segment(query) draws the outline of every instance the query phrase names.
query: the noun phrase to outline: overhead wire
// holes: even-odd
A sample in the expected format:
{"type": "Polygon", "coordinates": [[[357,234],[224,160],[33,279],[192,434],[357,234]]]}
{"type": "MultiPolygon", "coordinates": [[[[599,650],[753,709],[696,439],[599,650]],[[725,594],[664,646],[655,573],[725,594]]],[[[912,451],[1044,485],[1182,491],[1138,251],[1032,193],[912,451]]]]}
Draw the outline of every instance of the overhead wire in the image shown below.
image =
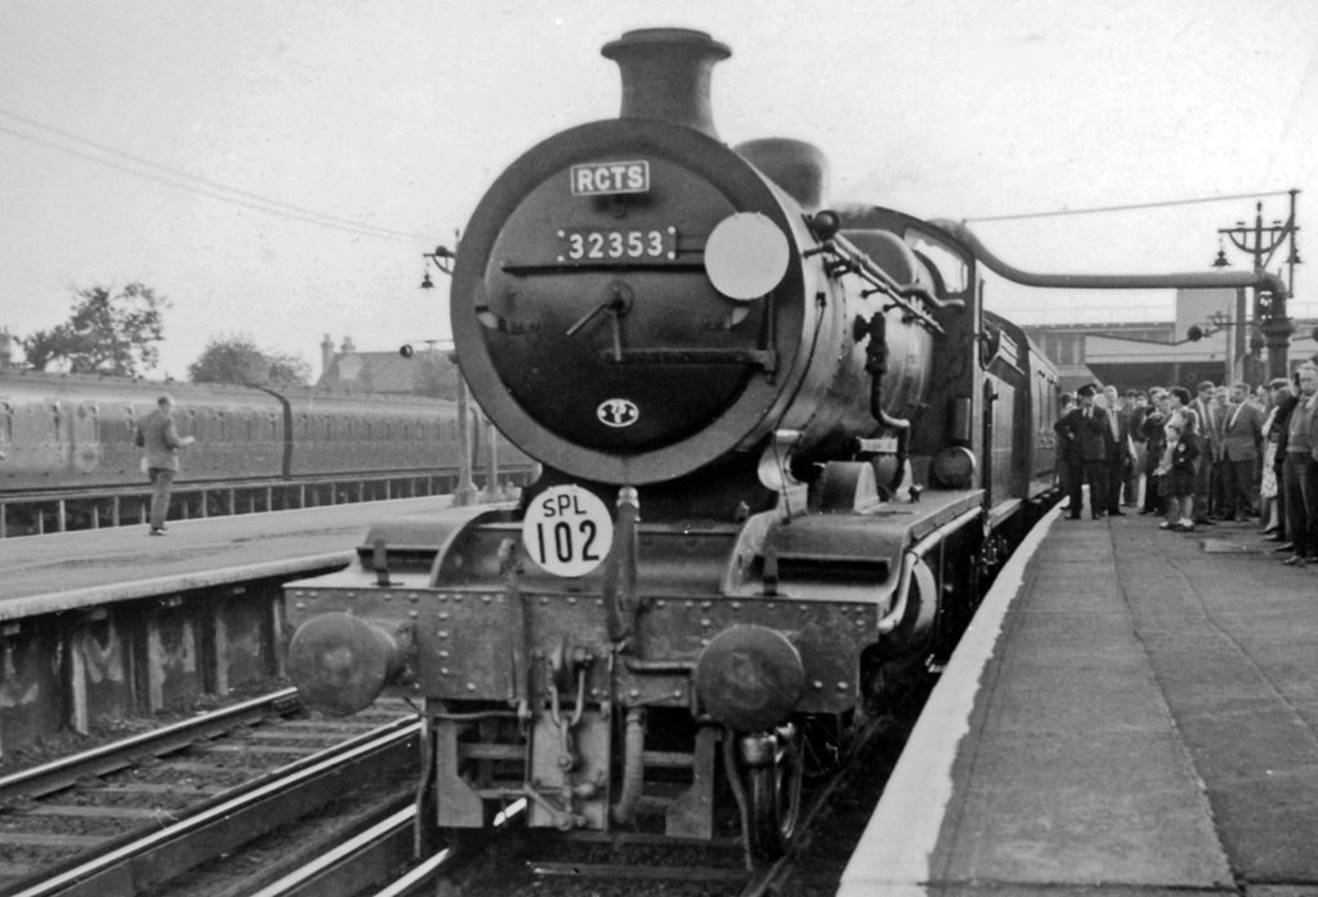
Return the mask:
{"type": "Polygon", "coordinates": [[[51,149],[172,187],[259,212],[380,239],[413,240],[418,234],[363,223],[274,199],[254,192],[216,182],[192,173],[148,160],[1,108],[0,115],[34,128],[49,132],[81,146],[91,148],[95,153],[1,125],[0,132],[51,149]],[[119,157],[139,167],[132,167],[101,156],[96,153],[119,157]]]}
{"type": "Polygon", "coordinates": [[[963,223],[1003,221],[1135,210],[1207,203],[1245,199],[1263,198],[1289,195],[1291,191],[1264,191],[1240,194],[1121,205],[1073,209],[1068,209],[990,216],[971,217],[962,219],[963,223]]]}

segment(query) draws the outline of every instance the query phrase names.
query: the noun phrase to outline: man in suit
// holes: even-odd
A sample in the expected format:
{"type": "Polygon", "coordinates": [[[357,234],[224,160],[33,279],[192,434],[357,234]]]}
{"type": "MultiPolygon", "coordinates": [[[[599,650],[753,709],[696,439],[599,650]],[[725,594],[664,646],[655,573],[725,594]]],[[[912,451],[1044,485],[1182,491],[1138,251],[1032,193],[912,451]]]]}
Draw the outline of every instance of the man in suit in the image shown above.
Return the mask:
{"type": "Polygon", "coordinates": [[[1284,471],[1290,418],[1298,404],[1298,379],[1294,382],[1283,377],[1274,379],[1268,384],[1272,393],[1275,412],[1269,437],[1276,440],[1273,468],[1277,491],[1275,500],[1277,506],[1278,532],[1271,538],[1281,544],[1273,551],[1281,552],[1292,548],[1288,526],[1286,506],[1284,471]]]}
{"type": "Polygon", "coordinates": [[[1103,389],[1103,406],[1108,418],[1107,462],[1107,498],[1106,511],[1111,516],[1125,516],[1122,507],[1122,492],[1128,478],[1128,470],[1133,464],[1133,445],[1131,437],[1132,411],[1123,406],[1119,392],[1113,385],[1103,389]]]}
{"type": "Polygon", "coordinates": [[[1106,513],[1107,499],[1108,442],[1111,438],[1107,416],[1102,408],[1096,407],[1094,399],[1097,390],[1091,383],[1077,390],[1078,404],[1057,423],[1058,438],[1068,443],[1067,451],[1072,459],[1072,468],[1068,486],[1070,491],[1069,519],[1079,519],[1082,502],[1082,483],[1087,480],[1090,486],[1090,506],[1092,519],[1099,519],[1106,513]]]}
{"type": "Polygon", "coordinates": [[[1216,387],[1212,381],[1202,381],[1197,388],[1197,397],[1188,406],[1194,413],[1197,419],[1197,426],[1199,455],[1197,463],[1193,508],[1195,517],[1193,523],[1211,526],[1214,522],[1209,517],[1213,462],[1218,453],[1215,449],[1216,441],[1215,431],[1216,427],[1213,398],[1216,387]]]}
{"type": "Polygon", "coordinates": [[[1299,393],[1298,402],[1289,419],[1284,467],[1285,503],[1287,518],[1287,534],[1291,540],[1295,554],[1284,562],[1290,565],[1304,566],[1308,561],[1318,559],[1318,527],[1313,526],[1318,519],[1314,513],[1318,498],[1316,494],[1314,449],[1318,442],[1313,431],[1315,412],[1318,408],[1318,368],[1307,362],[1299,371],[1299,393]]]}
{"type": "Polygon", "coordinates": [[[1225,499],[1222,509],[1225,519],[1232,520],[1238,516],[1243,520],[1253,516],[1256,496],[1253,490],[1254,470],[1262,454],[1263,434],[1262,430],[1263,416],[1255,404],[1249,401],[1249,389],[1245,384],[1237,383],[1231,388],[1231,401],[1226,410],[1222,427],[1222,465],[1225,499]]]}

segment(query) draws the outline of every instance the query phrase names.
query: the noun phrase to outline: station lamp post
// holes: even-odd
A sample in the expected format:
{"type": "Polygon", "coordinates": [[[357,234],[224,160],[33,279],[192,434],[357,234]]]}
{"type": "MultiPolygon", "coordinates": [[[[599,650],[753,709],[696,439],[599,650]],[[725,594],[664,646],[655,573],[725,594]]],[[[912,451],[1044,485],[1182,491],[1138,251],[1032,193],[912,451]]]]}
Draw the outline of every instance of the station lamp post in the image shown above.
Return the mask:
{"type": "MultiPolygon", "coordinates": [[[[1263,225],[1262,201],[1256,203],[1256,218],[1252,226],[1238,220],[1234,227],[1218,229],[1219,237],[1228,239],[1234,247],[1250,255],[1255,273],[1265,272],[1281,245],[1289,243],[1287,289],[1294,294],[1294,266],[1301,263],[1296,244],[1296,234],[1300,228],[1296,222],[1296,200],[1299,189],[1289,191],[1289,217],[1284,223],[1276,218],[1271,225],[1263,225]]],[[[1249,348],[1256,356],[1258,348],[1267,347],[1267,374],[1269,379],[1288,376],[1288,347],[1294,327],[1287,313],[1285,296],[1262,294],[1256,287],[1253,316],[1258,331],[1249,340],[1249,348]]],[[[1240,288],[1237,293],[1235,346],[1238,357],[1243,357],[1245,310],[1244,289],[1240,288]]],[[[1231,265],[1221,245],[1212,267],[1221,268],[1231,265]]]]}
{"type": "MultiPolygon", "coordinates": [[[[456,353],[450,352],[447,357],[453,363],[456,374],[457,422],[457,437],[459,445],[459,482],[454,497],[454,504],[462,506],[474,504],[477,494],[473,479],[474,460],[472,456],[472,443],[469,414],[470,405],[467,386],[461,370],[456,363],[456,353]]],[[[452,251],[441,245],[432,252],[422,254],[426,262],[420,287],[424,289],[433,289],[435,285],[430,276],[429,265],[433,264],[441,273],[451,276],[455,257],[452,251]]],[[[411,346],[404,346],[402,353],[406,358],[411,355],[411,346]]]]}

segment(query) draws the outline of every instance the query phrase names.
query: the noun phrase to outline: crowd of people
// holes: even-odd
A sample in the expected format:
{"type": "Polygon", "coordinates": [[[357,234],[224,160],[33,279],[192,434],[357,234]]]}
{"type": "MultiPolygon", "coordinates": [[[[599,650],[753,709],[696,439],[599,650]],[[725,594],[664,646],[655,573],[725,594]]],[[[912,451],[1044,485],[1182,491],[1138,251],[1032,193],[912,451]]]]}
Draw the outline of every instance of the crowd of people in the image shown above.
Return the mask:
{"type": "Polygon", "coordinates": [[[1055,427],[1060,484],[1068,496],[1067,519],[1082,519],[1084,485],[1089,485],[1089,517],[1123,516],[1128,508],[1163,517],[1160,528],[1184,533],[1222,521],[1257,521],[1287,565],[1318,563],[1318,368],[1306,362],[1291,379],[1278,378],[1254,389],[1240,382],[1227,388],[1205,380],[1193,395],[1182,386],[1120,392],[1115,387],[1090,384],[1062,397],[1062,410],[1055,427]]]}

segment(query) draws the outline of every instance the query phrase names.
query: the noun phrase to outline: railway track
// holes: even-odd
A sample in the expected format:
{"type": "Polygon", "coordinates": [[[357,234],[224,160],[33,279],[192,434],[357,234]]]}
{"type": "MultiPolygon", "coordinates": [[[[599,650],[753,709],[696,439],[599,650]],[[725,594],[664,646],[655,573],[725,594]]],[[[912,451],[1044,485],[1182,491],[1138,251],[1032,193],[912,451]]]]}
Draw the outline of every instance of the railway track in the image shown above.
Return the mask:
{"type": "Polygon", "coordinates": [[[447,846],[418,862],[411,857],[415,834],[415,815],[411,805],[401,808],[358,834],[327,845],[326,849],[298,864],[259,890],[250,893],[250,897],[318,897],[325,894],[346,895],[369,894],[373,897],[418,897],[423,894],[433,894],[441,881],[451,882],[463,871],[481,862],[489,846],[519,823],[525,807],[524,802],[519,802],[495,819],[493,832],[481,835],[472,840],[447,846]]]}
{"type": "Polygon", "coordinates": [[[415,814],[411,789],[417,773],[419,724],[406,716],[368,727],[342,721],[327,723],[295,718],[295,695],[289,690],[0,780],[0,857],[33,844],[31,820],[104,818],[102,812],[137,824],[99,836],[48,830],[43,844],[77,848],[0,882],[0,893],[17,897],[167,897],[202,894],[212,897],[308,897],[323,894],[399,897],[440,892],[482,897],[547,889],[561,895],[741,895],[830,895],[917,714],[891,719],[859,740],[836,772],[809,785],[797,838],[778,863],[748,872],[738,840],[688,844],[640,833],[591,842],[520,827],[520,806],[514,806],[494,830],[449,846],[418,864],[413,857],[415,814]],[[266,772],[254,769],[252,759],[268,747],[316,744],[338,742],[266,772]],[[205,754],[245,757],[240,783],[206,785],[205,754]],[[185,799],[179,808],[116,802],[130,794],[185,799]]]}
{"type": "Polygon", "coordinates": [[[504,894],[552,893],[561,897],[733,897],[782,897],[824,897],[835,893],[842,872],[868,820],[933,684],[931,678],[915,682],[895,698],[895,711],[856,736],[835,770],[812,779],[806,786],[797,833],[785,854],[776,863],[748,870],[740,840],[733,836],[712,842],[677,842],[664,836],[641,833],[604,835],[593,841],[578,836],[561,837],[543,830],[512,832],[495,852],[451,891],[469,897],[497,897],[504,894]]]}
{"type": "Polygon", "coordinates": [[[289,690],[0,779],[0,893],[25,897],[64,895],[119,897],[146,893],[224,854],[239,852],[242,846],[356,792],[364,792],[363,803],[380,803],[380,793],[405,794],[417,775],[419,724],[399,706],[348,721],[289,719],[296,707],[294,692],[289,690]]]}

